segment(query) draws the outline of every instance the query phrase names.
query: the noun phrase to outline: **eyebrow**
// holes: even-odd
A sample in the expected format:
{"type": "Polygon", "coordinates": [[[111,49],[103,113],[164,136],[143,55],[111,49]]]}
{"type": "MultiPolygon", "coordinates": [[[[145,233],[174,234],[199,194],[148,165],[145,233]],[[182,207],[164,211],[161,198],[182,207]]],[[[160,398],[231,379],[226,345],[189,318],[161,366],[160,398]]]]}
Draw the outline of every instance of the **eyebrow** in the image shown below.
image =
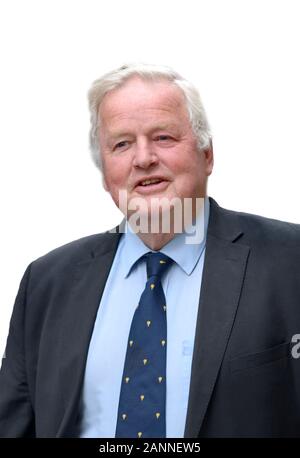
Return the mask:
{"type": "MultiPolygon", "coordinates": [[[[150,129],[148,133],[152,133],[159,130],[165,130],[172,129],[170,130],[178,129],[178,126],[173,123],[167,123],[163,124],[158,124],[150,129]]],[[[128,131],[112,131],[108,133],[109,138],[112,140],[114,140],[118,138],[133,135],[128,131]]]]}

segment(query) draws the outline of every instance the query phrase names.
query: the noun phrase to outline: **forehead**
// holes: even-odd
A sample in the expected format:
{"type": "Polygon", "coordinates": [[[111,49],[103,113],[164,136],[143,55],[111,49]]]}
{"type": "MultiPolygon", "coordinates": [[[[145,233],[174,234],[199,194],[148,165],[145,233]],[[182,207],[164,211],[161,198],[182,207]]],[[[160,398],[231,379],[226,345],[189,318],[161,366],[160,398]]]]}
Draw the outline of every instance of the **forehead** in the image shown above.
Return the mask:
{"type": "Polygon", "coordinates": [[[99,114],[101,123],[105,123],[124,118],[129,118],[141,114],[145,117],[154,115],[161,116],[171,116],[180,119],[188,117],[185,99],[182,91],[174,84],[168,81],[161,80],[159,81],[146,81],[138,77],[132,77],[120,87],[111,91],[105,95],[99,108],[99,114]]]}

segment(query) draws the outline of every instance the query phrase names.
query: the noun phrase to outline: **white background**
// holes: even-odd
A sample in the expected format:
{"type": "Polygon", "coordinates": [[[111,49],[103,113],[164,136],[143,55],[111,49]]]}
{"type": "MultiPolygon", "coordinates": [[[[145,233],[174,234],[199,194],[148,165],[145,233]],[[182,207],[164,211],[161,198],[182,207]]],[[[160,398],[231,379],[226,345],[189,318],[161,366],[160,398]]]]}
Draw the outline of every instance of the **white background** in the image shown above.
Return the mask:
{"type": "Polygon", "coordinates": [[[102,190],[100,175],[89,158],[88,141],[89,118],[86,93],[92,81],[104,73],[126,62],[138,61],[169,65],[197,84],[207,111],[214,137],[215,167],[209,186],[209,193],[224,207],[258,214],[299,223],[298,187],[300,140],[299,134],[300,80],[299,50],[300,36],[299,0],[185,0],[118,0],[35,0],[0,0],[1,83],[0,87],[1,215],[1,271],[0,350],[4,350],[9,318],[22,274],[31,261],[58,246],[80,237],[106,230],[119,223],[121,216],[108,195],[102,190]]]}

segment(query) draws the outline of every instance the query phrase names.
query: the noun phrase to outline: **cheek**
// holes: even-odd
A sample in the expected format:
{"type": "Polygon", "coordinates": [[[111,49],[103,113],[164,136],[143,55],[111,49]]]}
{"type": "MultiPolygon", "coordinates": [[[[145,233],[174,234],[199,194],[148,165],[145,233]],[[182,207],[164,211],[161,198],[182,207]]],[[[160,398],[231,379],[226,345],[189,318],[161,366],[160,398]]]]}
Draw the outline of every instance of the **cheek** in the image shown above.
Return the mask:
{"type": "Polygon", "coordinates": [[[183,190],[185,194],[194,194],[205,178],[205,175],[201,158],[197,152],[194,154],[187,154],[181,156],[180,160],[173,161],[170,165],[170,169],[171,169],[175,179],[174,184],[175,188],[180,194],[183,190]]]}
{"type": "Polygon", "coordinates": [[[169,169],[173,172],[175,177],[177,176],[181,178],[186,178],[189,176],[197,174],[201,167],[201,165],[198,157],[194,157],[191,154],[187,155],[178,156],[174,159],[174,157],[169,161],[168,165],[169,169]]]}
{"type": "Polygon", "coordinates": [[[107,185],[110,189],[112,187],[125,185],[128,177],[126,162],[119,158],[117,159],[110,159],[103,161],[103,169],[107,185]]]}

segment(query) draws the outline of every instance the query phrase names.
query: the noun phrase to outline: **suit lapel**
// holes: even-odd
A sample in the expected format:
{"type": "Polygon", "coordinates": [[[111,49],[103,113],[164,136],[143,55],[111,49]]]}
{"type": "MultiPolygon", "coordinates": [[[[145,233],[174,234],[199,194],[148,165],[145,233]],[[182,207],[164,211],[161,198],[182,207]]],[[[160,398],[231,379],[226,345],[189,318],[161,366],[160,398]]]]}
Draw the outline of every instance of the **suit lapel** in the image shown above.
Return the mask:
{"type": "Polygon", "coordinates": [[[192,365],[190,388],[186,424],[184,437],[198,437],[208,405],[212,395],[214,387],[226,348],[235,318],[244,277],[249,250],[248,246],[240,244],[234,242],[242,233],[235,217],[219,207],[211,198],[210,215],[208,230],[204,265],[198,313],[192,365]]]}
{"type": "Polygon", "coordinates": [[[80,393],[84,375],[87,355],[90,341],[99,305],[105,285],[116,251],[119,239],[119,234],[109,234],[106,239],[102,241],[98,251],[76,265],[74,269],[73,287],[70,292],[68,303],[64,305],[63,311],[61,337],[59,342],[61,353],[59,380],[59,388],[63,394],[64,412],[56,437],[74,436],[74,431],[80,393]]]}

